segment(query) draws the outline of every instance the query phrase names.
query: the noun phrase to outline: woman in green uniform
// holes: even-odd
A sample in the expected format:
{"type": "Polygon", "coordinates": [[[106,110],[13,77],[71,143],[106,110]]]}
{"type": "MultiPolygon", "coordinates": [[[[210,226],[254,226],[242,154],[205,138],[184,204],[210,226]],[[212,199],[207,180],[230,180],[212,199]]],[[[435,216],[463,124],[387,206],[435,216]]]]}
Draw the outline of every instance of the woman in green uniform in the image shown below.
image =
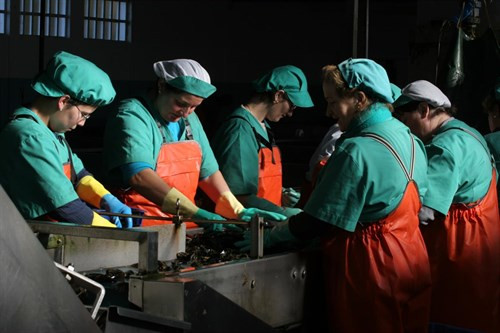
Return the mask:
{"type": "MultiPolygon", "coordinates": [[[[0,162],[0,182],[22,215],[27,219],[37,219],[59,221],[110,227],[121,227],[120,218],[113,218],[111,223],[94,212],[86,204],[112,212],[130,214],[131,210],[112,195],[85,169],[80,159],[71,150],[64,137],[64,133],[84,124],[97,107],[111,103],[115,96],[115,91],[107,74],[90,62],[78,56],[65,52],[57,52],[49,62],[46,70],[34,79],[32,87],[38,95],[32,103],[15,111],[11,120],[0,133],[0,146],[4,155],[0,162]]],[[[132,227],[132,219],[123,219],[124,227],[132,227]]]]}
{"type": "Polygon", "coordinates": [[[500,283],[500,220],[496,189],[496,174],[494,164],[484,139],[480,133],[463,122],[453,117],[454,111],[448,98],[433,84],[423,79],[411,83],[402,89],[402,94],[394,104],[397,116],[419,137],[424,141],[428,159],[428,174],[429,186],[424,198],[420,218],[423,225],[422,230],[430,259],[432,276],[432,298],[431,321],[487,332],[498,332],[500,283]]]}
{"type": "MultiPolygon", "coordinates": [[[[217,89],[211,84],[209,73],[197,62],[189,59],[176,59],[174,60],[156,62],[153,67],[158,79],[153,88],[144,95],[122,101],[116,115],[109,120],[105,133],[104,156],[110,180],[120,188],[117,192],[127,205],[145,210],[147,214],[157,216],[171,216],[177,212],[176,199],[180,200],[180,213],[185,216],[202,219],[219,220],[226,218],[249,220],[256,212],[271,219],[285,219],[284,216],[254,209],[245,209],[230,191],[220,171],[205,133],[199,119],[194,110],[217,89]],[[199,208],[193,202],[198,186],[216,203],[215,214],[199,208]]],[[[160,220],[145,220],[143,224],[150,225],[166,223],[160,220]]],[[[189,228],[197,225],[188,223],[189,228]]]]}
{"type": "Polygon", "coordinates": [[[295,107],[313,107],[313,103],[307,90],[307,82],[304,74],[298,67],[288,65],[275,68],[253,82],[255,92],[248,102],[236,109],[221,125],[212,142],[215,155],[221,167],[221,171],[231,190],[243,204],[284,214],[290,216],[300,211],[280,206],[292,206],[301,198],[299,193],[290,188],[282,189],[282,174],[281,155],[267,121],[276,122],[286,116],[292,116],[295,107]]]}
{"type": "MultiPolygon", "coordinates": [[[[419,228],[418,213],[421,197],[426,193],[426,159],[423,144],[411,134],[408,128],[391,116],[392,93],[388,77],[383,67],[368,59],[349,59],[336,66],[331,65],[323,67],[323,91],[330,112],[337,118],[340,130],[345,133],[337,140],[335,150],[319,175],[317,183],[303,212],[290,218],[288,223],[283,223],[265,233],[265,245],[271,246],[275,244],[322,236],[328,315],[331,332],[427,332],[430,292],[430,274],[428,258],[419,228]]],[[[244,240],[238,246],[248,246],[248,240],[244,240]]]]}

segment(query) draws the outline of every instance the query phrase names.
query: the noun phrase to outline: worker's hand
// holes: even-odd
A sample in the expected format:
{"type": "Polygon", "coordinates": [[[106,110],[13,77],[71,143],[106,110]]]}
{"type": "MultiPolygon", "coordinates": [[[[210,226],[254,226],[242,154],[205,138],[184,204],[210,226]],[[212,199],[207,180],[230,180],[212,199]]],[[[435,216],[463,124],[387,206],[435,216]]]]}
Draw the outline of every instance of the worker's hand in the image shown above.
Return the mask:
{"type": "MultiPolygon", "coordinates": [[[[131,208],[124,204],[117,198],[111,194],[107,194],[102,197],[101,202],[101,208],[109,212],[116,213],[132,215],[132,212],[131,208]]],[[[131,217],[124,218],[120,218],[116,216],[110,216],[109,220],[117,226],[118,228],[122,228],[122,221],[124,228],[132,228],[133,224],[131,217]]]]}
{"type": "MultiPolygon", "coordinates": [[[[225,218],[219,215],[200,208],[193,216],[193,218],[209,220],[225,220],[225,218]]],[[[214,232],[220,232],[224,230],[223,228],[224,226],[223,224],[213,223],[197,223],[205,229],[205,231],[214,232]]]]}
{"type": "Polygon", "coordinates": [[[289,218],[302,212],[303,212],[303,210],[299,208],[285,207],[283,209],[283,215],[284,215],[288,218],[289,218]]]}
{"type": "Polygon", "coordinates": [[[259,216],[269,220],[278,221],[283,221],[287,219],[288,218],[284,215],[277,213],[267,211],[256,208],[244,208],[239,214],[238,218],[241,220],[249,222],[252,218],[254,215],[258,214],[259,216]]]}
{"type": "Polygon", "coordinates": [[[420,210],[418,215],[419,219],[421,225],[427,225],[430,223],[428,222],[434,221],[435,217],[435,212],[433,209],[426,206],[422,206],[420,210]]]}
{"type": "MultiPolygon", "coordinates": [[[[264,232],[264,248],[269,248],[278,245],[285,245],[288,243],[292,244],[296,243],[297,239],[293,236],[288,227],[288,222],[281,222],[283,223],[278,223],[271,229],[266,229],[264,232]]],[[[249,251],[251,246],[251,231],[245,231],[244,235],[244,239],[235,243],[235,246],[239,248],[243,252],[249,251]]]]}
{"type": "Polygon", "coordinates": [[[282,196],[281,198],[283,207],[294,207],[300,199],[301,194],[293,189],[294,188],[282,188],[282,196]]]}

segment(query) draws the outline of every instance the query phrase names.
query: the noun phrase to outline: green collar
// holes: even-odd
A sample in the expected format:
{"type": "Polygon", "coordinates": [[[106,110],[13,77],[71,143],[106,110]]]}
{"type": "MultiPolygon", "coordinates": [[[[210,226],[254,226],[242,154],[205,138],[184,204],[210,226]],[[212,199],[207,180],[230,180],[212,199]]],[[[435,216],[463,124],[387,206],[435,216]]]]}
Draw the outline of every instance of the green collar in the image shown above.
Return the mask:
{"type": "Polygon", "coordinates": [[[352,137],[356,136],[363,131],[363,130],[376,124],[384,122],[392,118],[392,115],[389,109],[382,103],[375,103],[369,107],[366,111],[362,112],[356,117],[352,119],[346,132],[345,133],[345,137],[352,137]]]}

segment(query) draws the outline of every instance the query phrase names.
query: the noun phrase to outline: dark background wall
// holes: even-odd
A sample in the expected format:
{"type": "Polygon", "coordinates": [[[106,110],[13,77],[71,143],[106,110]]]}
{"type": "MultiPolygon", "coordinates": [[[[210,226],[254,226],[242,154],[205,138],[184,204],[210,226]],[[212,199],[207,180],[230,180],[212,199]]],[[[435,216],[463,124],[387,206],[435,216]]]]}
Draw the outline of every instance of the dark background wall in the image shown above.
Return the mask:
{"type": "MultiPolygon", "coordinates": [[[[178,58],[192,58],[201,63],[209,72],[218,91],[203,103],[197,111],[210,138],[225,114],[245,100],[251,80],[277,65],[293,64],[303,69],[309,81],[310,92],[316,105],[315,109],[297,110],[294,116],[272,125],[283,153],[285,165],[285,184],[291,186],[300,185],[307,161],[324,134],[333,121],[324,116],[325,104],[322,97],[320,74],[321,67],[327,64],[335,64],[353,55],[353,34],[354,0],[320,1],[236,1],[163,1],[143,0],[132,1],[131,37],[129,43],[83,39],[83,0],[71,0],[71,38],[45,37],[42,53],[44,64],[57,50],[66,50],[93,61],[110,75],[118,93],[117,100],[135,95],[149,86],[154,79],[152,65],[154,61],[178,58]]],[[[434,81],[437,58],[438,39],[443,20],[451,19],[459,14],[460,0],[428,1],[373,1],[369,2],[368,56],[383,65],[387,70],[391,81],[402,87],[413,80],[420,79],[434,81]]],[[[15,107],[30,100],[33,95],[28,82],[39,71],[40,39],[35,36],[19,36],[19,1],[11,0],[10,34],[0,36],[0,122],[4,123],[15,107]]],[[[100,149],[102,145],[102,134],[108,114],[116,107],[115,103],[96,112],[84,127],[69,135],[69,141],[92,172],[101,175],[100,149]]],[[[487,41],[470,47],[475,56],[469,63],[479,77],[483,76],[485,89],[500,72],[498,47],[487,41]],[[497,67],[476,69],[483,57],[490,57],[497,67]]],[[[486,118],[481,114],[478,94],[464,116],[484,133],[486,118]]],[[[500,1],[488,1],[492,28],[499,37],[500,19],[500,1]]],[[[441,50],[447,50],[454,43],[451,32],[442,39],[441,50]]],[[[482,9],[480,31],[482,35],[488,28],[484,10],[482,9]]],[[[363,57],[366,53],[360,52],[357,57],[363,57]]]]}

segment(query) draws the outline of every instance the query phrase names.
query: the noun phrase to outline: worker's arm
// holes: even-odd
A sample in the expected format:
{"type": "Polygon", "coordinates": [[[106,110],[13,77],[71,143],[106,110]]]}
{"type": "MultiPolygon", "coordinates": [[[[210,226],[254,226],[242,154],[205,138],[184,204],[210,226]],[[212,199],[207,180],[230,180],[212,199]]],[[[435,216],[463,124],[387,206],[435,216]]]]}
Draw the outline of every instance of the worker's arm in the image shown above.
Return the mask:
{"type": "Polygon", "coordinates": [[[152,202],[158,205],[165,213],[175,214],[177,207],[177,199],[180,199],[180,213],[185,216],[213,220],[223,220],[223,218],[218,215],[199,208],[188,198],[181,192],[165,183],[151,168],[145,168],[131,177],[129,182],[131,187],[140,194],[152,202]]]}
{"type": "Polygon", "coordinates": [[[249,221],[255,214],[259,214],[262,217],[278,221],[286,220],[286,216],[281,214],[255,208],[250,208],[246,209],[236,197],[231,192],[221,172],[217,171],[203,180],[199,184],[200,188],[216,203],[215,212],[227,218],[234,219],[239,219],[249,221]]]}
{"type": "Polygon", "coordinates": [[[302,209],[291,207],[281,207],[265,199],[252,194],[253,195],[237,195],[238,200],[246,207],[253,207],[268,211],[282,214],[288,217],[290,217],[302,212],[302,209]]]}
{"type": "Polygon", "coordinates": [[[161,207],[164,199],[166,195],[171,189],[156,173],[156,172],[149,168],[146,168],[131,177],[129,183],[132,188],[137,192],[152,202],[156,204],[161,207]]]}
{"type": "Polygon", "coordinates": [[[334,226],[318,219],[304,212],[297,215],[290,217],[289,222],[289,228],[292,235],[298,239],[303,240],[309,240],[326,234],[326,233],[330,234],[334,232],[339,229],[334,226]]]}
{"type": "MultiPolygon", "coordinates": [[[[131,208],[126,205],[113,195],[98,181],[89,173],[84,169],[79,173],[78,182],[75,189],[80,199],[97,208],[100,208],[106,211],[116,213],[131,215],[131,208]]],[[[110,217],[111,221],[118,227],[131,228],[133,225],[131,217],[121,219],[115,215],[114,217],[110,217]]]]}
{"type": "MultiPolygon", "coordinates": [[[[76,199],[52,211],[45,215],[45,216],[55,220],[60,221],[68,222],[77,224],[97,226],[113,228],[117,226],[106,219],[100,216],[89,208],[84,202],[79,199],[76,199]]],[[[43,220],[43,217],[39,218],[43,220]]]]}
{"type": "MultiPolygon", "coordinates": [[[[271,229],[265,230],[264,237],[264,247],[269,248],[277,246],[294,247],[294,246],[307,244],[307,241],[326,234],[331,235],[337,230],[337,228],[317,219],[306,213],[301,213],[292,217],[286,222],[279,222],[271,229]]],[[[236,246],[239,247],[241,251],[246,251],[250,250],[251,242],[251,234],[248,230],[244,235],[244,239],[235,243],[236,246]]]]}

